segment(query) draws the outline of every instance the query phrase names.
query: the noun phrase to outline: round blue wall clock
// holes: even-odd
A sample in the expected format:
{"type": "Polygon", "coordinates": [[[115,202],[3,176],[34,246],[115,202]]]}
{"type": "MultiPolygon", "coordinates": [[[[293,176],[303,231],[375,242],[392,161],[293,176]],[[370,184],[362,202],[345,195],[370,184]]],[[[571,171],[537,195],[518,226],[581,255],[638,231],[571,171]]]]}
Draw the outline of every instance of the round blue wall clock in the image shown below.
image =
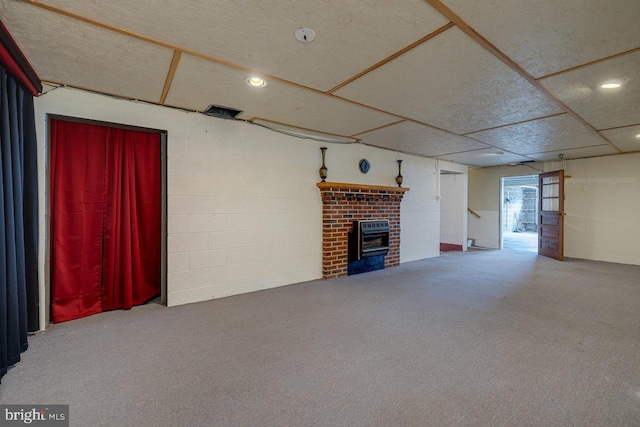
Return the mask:
{"type": "Polygon", "coordinates": [[[368,160],[366,159],[362,159],[359,163],[359,168],[362,173],[367,174],[370,169],[370,164],[368,160]]]}

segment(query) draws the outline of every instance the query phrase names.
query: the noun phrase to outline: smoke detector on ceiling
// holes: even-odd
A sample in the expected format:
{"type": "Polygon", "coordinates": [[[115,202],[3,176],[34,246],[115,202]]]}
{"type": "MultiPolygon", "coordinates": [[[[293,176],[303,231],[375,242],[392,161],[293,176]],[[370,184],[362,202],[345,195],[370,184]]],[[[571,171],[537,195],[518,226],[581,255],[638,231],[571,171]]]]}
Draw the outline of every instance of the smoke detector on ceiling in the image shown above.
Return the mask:
{"type": "Polygon", "coordinates": [[[308,28],[300,28],[295,31],[294,35],[296,39],[300,42],[304,43],[308,43],[314,41],[316,37],[316,35],[314,31],[308,28]]]}
{"type": "Polygon", "coordinates": [[[236,109],[222,106],[211,104],[203,112],[203,114],[214,117],[226,119],[234,119],[244,111],[236,109]]]}

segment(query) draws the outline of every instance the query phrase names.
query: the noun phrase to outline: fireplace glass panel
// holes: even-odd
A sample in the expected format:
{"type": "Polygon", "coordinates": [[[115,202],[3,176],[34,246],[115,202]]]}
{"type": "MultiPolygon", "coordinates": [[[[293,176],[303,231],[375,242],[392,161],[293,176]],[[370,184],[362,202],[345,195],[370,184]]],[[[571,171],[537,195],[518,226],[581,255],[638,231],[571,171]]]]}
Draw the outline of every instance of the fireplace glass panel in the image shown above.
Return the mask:
{"type": "Polygon", "coordinates": [[[383,237],[378,237],[376,238],[365,238],[363,242],[363,250],[371,249],[372,248],[377,248],[383,246],[383,237]]]}

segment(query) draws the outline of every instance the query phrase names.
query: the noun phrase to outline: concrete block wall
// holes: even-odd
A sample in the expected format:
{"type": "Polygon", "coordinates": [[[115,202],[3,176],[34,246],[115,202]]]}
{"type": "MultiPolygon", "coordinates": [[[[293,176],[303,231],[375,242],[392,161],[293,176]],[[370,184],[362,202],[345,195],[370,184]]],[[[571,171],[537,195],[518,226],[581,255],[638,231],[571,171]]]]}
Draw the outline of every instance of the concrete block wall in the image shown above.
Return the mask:
{"type": "Polygon", "coordinates": [[[318,143],[301,144],[292,138],[244,124],[212,119],[198,114],[189,124],[188,137],[173,141],[169,132],[168,163],[168,305],[175,305],[221,297],[319,278],[320,260],[320,206],[316,188],[318,161],[318,143]],[[195,120],[204,122],[196,126],[195,120]]]}
{"type": "MultiPolygon", "coordinates": [[[[535,164],[536,168],[546,171],[565,169],[565,194],[564,257],[640,265],[640,167],[640,152],[620,155],[535,164]]],[[[536,170],[523,166],[510,167],[506,166],[473,170],[469,174],[469,206],[483,217],[479,220],[470,216],[468,220],[469,238],[475,238],[478,245],[489,247],[499,247],[500,177],[537,174],[536,170]]]]}
{"type": "Polygon", "coordinates": [[[404,178],[403,186],[411,189],[405,193],[401,206],[402,225],[401,230],[401,245],[400,262],[403,263],[424,258],[425,244],[429,249],[430,256],[438,256],[440,252],[440,222],[441,218],[439,196],[440,192],[439,183],[439,167],[445,167],[452,170],[467,174],[467,166],[440,161],[409,156],[403,156],[402,171],[404,178]]]}
{"type": "Polygon", "coordinates": [[[629,154],[583,159],[549,163],[544,167],[548,170],[565,169],[565,188],[564,247],[565,257],[570,257],[629,264],[640,265],[640,153],[629,154]]]}
{"type": "MultiPolygon", "coordinates": [[[[59,88],[37,98],[35,103],[39,151],[40,220],[40,276],[42,329],[46,323],[45,311],[48,291],[48,178],[47,115],[52,114],[167,131],[168,255],[167,299],[169,305],[178,305],[315,279],[322,277],[321,256],[321,194],[316,186],[321,159],[320,146],[328,146],[327,161],[330,181],[395,186],[398,153],[358,144],[329,144],[287,136],[242,122],[216,119],[200,114],[115,98],[67,88],[59,88]],[[373,166],[367,175],[358,172],[358,162],[366,157],[373,166]]],[[[405,184],[413,189],[406,195],[401,208],[403,219],[400,263],[439,255],[439,207],[436,200],[435,163],[432,159],[402,155],[405,184]]]]}

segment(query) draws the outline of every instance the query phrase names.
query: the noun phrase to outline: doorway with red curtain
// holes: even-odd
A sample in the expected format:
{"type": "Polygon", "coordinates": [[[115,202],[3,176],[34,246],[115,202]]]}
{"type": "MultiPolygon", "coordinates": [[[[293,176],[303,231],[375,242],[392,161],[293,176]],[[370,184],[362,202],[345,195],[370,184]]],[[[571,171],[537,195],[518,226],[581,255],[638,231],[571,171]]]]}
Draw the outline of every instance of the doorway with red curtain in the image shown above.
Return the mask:
{"type": "Polygon", "coordinates": [[[113,309],[129,309],[133,306],[143,304],[161,294],[161,232],[162,216],[161,187],[161,135],[156,133],[61,120],[51,118],[50,123],[51,310],[53,323],[62,322],[113,309]]]}

